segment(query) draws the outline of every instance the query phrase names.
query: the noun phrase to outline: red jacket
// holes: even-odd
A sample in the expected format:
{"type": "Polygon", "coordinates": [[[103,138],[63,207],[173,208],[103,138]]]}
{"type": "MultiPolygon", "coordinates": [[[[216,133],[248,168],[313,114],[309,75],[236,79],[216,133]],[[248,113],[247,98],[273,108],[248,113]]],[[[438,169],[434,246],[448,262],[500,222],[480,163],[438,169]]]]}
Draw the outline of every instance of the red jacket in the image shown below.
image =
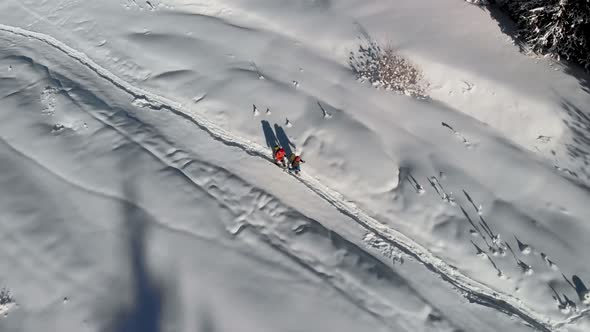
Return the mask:
{"type": "Polygon", "coordinates": [[[279,148],[275,153],[275,159],[278,161],[282,161],[284,158],[286,154],[285,150],[283,148],[279,148]]]}

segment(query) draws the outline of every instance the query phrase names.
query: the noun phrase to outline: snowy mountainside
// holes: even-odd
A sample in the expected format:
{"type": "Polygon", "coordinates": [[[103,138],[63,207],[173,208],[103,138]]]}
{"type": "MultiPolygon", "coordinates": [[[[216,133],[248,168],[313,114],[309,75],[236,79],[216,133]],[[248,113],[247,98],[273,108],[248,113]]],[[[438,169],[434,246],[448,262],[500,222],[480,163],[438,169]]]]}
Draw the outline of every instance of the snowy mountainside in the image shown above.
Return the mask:
{"type": "MultiPolygon", "coordinates": [[[[5,203],[37,211],[41,215],[29,215],[27,223],[6,228],[21,245],[12,245],[17,251],[8,251],[10,261],[53,261],[52,273],[41,280],[31,277],[17,280],[34,272],[34,266],[17,264],[7,283],[12,284],[21,307],[2,323],[16,330],[33,330],[48,322],[66,330],[81,324],[86,328],[126,331],[146,315],[179,305],[198,314],[170,318],[164,313],[147,321],[167,326],[176,319],[187,330],[210,325],[223,329],[255,330],[293,325],[295,330],[306,328],[299,320],[289,324],[287,316],[309,317],[310,329],[360,330],[367,328],[390,330],[454,330],[457,325],[412,287],[408,275],[399,276],[388,266],[360,250],[363,231],[317,199],[307,203],[305,212],[315,211],[326,222],[330,220],[337,232],[330,231],[220,167],[202,161],[205,155],[221,155],[222,166],[233,167],[243,160],[240,150],[211,142],[207,135],[182,122],[174,121],[169,130],[189,136],[199,144],[198,155],[192,156],[159,135],[157,130],[132,115],[143,116],[144,109],[127,106],[124,112],[108,104],[123,104],[129,98],[115,89],[98,89],[97,96],[84,88],[101,81],[73,62],[64,67],[75,69],[75,74],[51,72],[41,63],[32,63],[28,53],[20,49],[21,57],[9,60],[10,69],[39,83],[11,86],[4,105],[18,112],[21,100],[29,100],[26,116],[21,116],[21,127],[39,128],[36,134],[50,139],[35,140],[38,146],[30,146],[32,131],[13,132],[5,146],[5,166],[15,165],[6,172],[7,185],[40,184],[44,186],[37,199],[31,199],[31,188],[5,203]],[[29,94],[44,95],[47,83],[60,89],[55,103],[76,114],[75,120],[86,124],[82,129],[53,132],[53,126],[40,124],[55,121],[43,113],[43,99],[26,98],[29,94]],[[51,192],[68,194],[66,206],[49,203],[34,208],[29,205],[48,201],[42,198],[51,192]],[[133,274],[125,278],[128,263],[124,255],[117,254],[129,250],[135,260],[133,274]],[[45,221],[63,219],[72,223],[55,229],[45,221]],[[355,324],[351,324],[341,315],[351,311],[351,306],[363,314],[353,314],[355,324]],[[282,309],[270,319],[256,317],[269,311],[275,305],[282,309]],[[42,308],[54,317],[29,318],[42,308]],[[316,297],[306,290],[314,285],[324,290],[316,297]],[[251,316],[224,320],[224,312],[251,316]],[[96,288],[88,294],[80,284],[93,282],[96,288]],[[338,234],[358,239],[357,246],[341,238],[338,234]],[[51,292],[43,292],[42,280],[49,281],[51,292]],[[69,75],[87,77],[75,82],[67,80],[69,75]],[[120,248],[127,236],[132,247],[120,248]],[[138,287],[137,294],[125,294],[133,291],[134,278],[138,287]],[[39,243],[24,247],[30,237],[39,243]],[[96,177],[106,169],[113,169],[104,177],[96,177]],[[258,303],[249,313],[243,308],[252,306],[252,301],[258,303]],[[269,299],[260,304],[256,294],[269,299]],[[67,297],[64,309],[56,305],[67,297]],[[300,281],[294,275],[302,267],[300,281]],[[125,296],[112,298],[119,290],[125,296]],[[296,299],[289,296],[292,292],[300,294],[296,299]],[[40,296],[50,303],[35,301],[40,296]],[[86,141],[85,136],[100,138],[86,141]],[[79,206],[95,209],[82,211],[79,206]],[[249,296],[241,295],[243,291],[254,294],[249,296]],[[309,308],[318,314],[314,319],[309,308]],[[80,308],[75,313],[67,308],[80,308]],[[108,101],[98,96],[108,95],[108,101]]],[[[466,310],[480,311],[463,302],[459,294],[441,287],[446,302],[465,309],[449,312],[462,327],[474,323],[472,319],[458,318],[466,310]]],[[[421,272],[422,266],[406,263],[402,274],[421,272]]],[[[264,161],[252,156],[249,165],[267,166],[264,161]]],[[[296,186],[297,196],[305,199],[306,186],[296,186]]],[[[499,323],[492,317],[486,321],[491,332],[499,323]]],[[[286,176],[271,166],[276,181],[286,176]]],[[[423,277],[437,285],[440,281],[428,274],[423,277]]],[[[37,44],[35,48],[47,55],[52,52],[37,44]]],[[[152,122],[161,124],[166,119],[159,115],[152,122]]],[[[5,220],[19,220],[19,213],[12,216],[5,220]]]]}
{"type": "Polygon", "coordinates": [[[149,329],[214,330],[472,330],[527,329],[521,322],[540,330],[585,330],[588,326],[585,285],[590,275],[585,259],[590,212],[585,184],[584,141],[571,140],[586,117],[583,110],[572,120],[562,108],[565,99],[572,109],[584,109],[590,98],[574,79],[548,64],[519,54],[482,10],[459,1],[334,2],[326,1],[271,2],[267,1],[101,1],[4,1],[0,24],[4,158],[3,181],[11,194],[4,201],[7,259],[19,266],[0,281],[11,290],[19,306],[0,325],[26,332],[49,322],[65,330],[80,327],[124,331],[141,327],[142,316],[151,315],[149,329]],[[359,34],[389,41],[417,65],[431,84],[431,100],[415,100],[356,82],[346,62],[346,55],[357,46],[359,34]],[[296,179],[270,163],[270,146],[276,142],[304,156],[304,173],[296,179]],[[54,288],[44,291],[41,278],[30,275],[38,264],[54,288]],[[93,292],[77,285],[90,281],[99,287],[93,292]],[[122,295],[110,299],[112,282],[122,295]],[[48,312],[27,322],[39,310],[48,312]],[[575,176],[562,170],[578,169],[575,176]],[[457,18],[453,24],[441,16],[457,18]]]}

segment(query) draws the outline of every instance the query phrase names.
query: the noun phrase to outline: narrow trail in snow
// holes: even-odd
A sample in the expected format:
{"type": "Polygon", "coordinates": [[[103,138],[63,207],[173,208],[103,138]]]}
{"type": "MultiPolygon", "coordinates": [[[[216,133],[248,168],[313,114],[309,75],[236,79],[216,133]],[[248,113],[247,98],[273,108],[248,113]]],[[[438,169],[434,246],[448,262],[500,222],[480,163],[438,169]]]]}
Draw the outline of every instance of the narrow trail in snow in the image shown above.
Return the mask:
{"type": "MultiPolygon", "coordinates": [[[[494,308],[509,315],[517,316],[536,329],[543,331],[551,331],[567,323],[565,322],[548,322],[547,318],[528,307],[520,300],[510,295],[496,291],[484,284],[470,278],[454,268],[419,244],[401,233],[379,222],[357,207],[352,202],[347,202],[341,194],[329,188],[310,175],[303,173],[298,180],[341,212],[381,238],[389,242],[407,254],[413,257],[459,290],[471,301],[494,308]]],[[[192,112],[181,104],[155,94],[146,91],[130,84],[96,63],[83,53],[76,50],[48,35],[11,26],[0,24],[0,30],[6,33],[40,41],[62,52],[94,72],[99,76],[132,96],[145,107],[155,110],[164,110],[169,111],[193,123],[206,132],[213,138],[227,145],[237,147],[251,155],[272,161],[266,148],[256,143],[237,136],[223,129],[201,116],[192,112]]]]}
{"type": "MultiPolygon", "coordinates": [[[[320,241],[329,242],[336,250],[345,249],[348,254],[373,267],[386,279],[395,273],[392,269],[367,253],[361,248],[325,227],[319,222],[285,205],[271,194],[255,186],[249,184],[226,169],[192,157],[189,153],[179,149],[170,142],[153,127],[147,125],[123,111],[115,110],[111,112],[86,109],[74,90],[65,93],[75,104],[102,123],[138,146],[167,167],[183,177],[186,181],[200,189],[234,214],[235,218],[231,220],[226,220],[225,229],[237,238],[243,231],[252,233],[275,250],[308,271],[315,275],[349,302],[390,329],[409,331],[416,330],[415,321],[397,313],[394,296],[387,296],[365,284],[363,279],[348,271],[345,262],[334,264],[315,252],[310,253],[297,247],[295,238],[306,232],[314,232],[322,235],[320,241]],[[294,227],[293,222],[299,226],[294,227]]],[[[176,232],[181,231],[191,236],[194,232],[186,229],[181,230],[163,223],[157,225],[176,232]]],[[[392,290],[400,286],[400,282],[397,278],[391,285],[392,290]]],[[[426,304],[433,306],[416,291],[417,297],[426,304]]],[[[410,284],[403,284],[410,289],[410,284]]],[[[437,326],[443,325],[442,320],[437,326]]],[[[446,320],[447,325],[453,325],[446,320]]]]}

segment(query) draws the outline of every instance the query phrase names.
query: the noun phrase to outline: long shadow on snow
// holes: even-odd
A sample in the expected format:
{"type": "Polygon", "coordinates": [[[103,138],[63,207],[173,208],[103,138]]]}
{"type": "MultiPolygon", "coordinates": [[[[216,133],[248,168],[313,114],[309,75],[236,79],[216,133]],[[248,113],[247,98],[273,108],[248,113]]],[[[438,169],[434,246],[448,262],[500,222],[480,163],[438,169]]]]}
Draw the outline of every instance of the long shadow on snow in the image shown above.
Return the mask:
{"type": "MultiPolygon", "coordinates": [[[[128,235],[128,247],[130,259],[130,266],[133,278],[133,294],[134,298],[133,305],[128,308],[122,308],[119,312],[115,314],[112,325],[106,330],[110,332],[160,332],[161,328],[164,298],[163,288],[151,278],[147,267],[145,253],[146,245],[145,241],[147,233],[146,227],[151,217],[144,211],[140,208],[130,203],[126,203],[123,208],[123,216],[128,235]]],[[[125,182],[123,187],[126,200],[133,202],[136,196],[135,191],[132,184],[125,182]]]]}
{"type": "MultiPolygon", "coordinates": [[[[126,203],[123,208],[122,213],[128,235],[128,247],[134,286],[134,301],[132,307],[122,308],[118,312],[113,314],[113,320],[105,331],[110,332],[162,332],[162,318],[165,300],[163,287],[150,276],[145,257],[147,226],[151,224],[157,224],[153,217],[140,207],[132,203],[136,201],[137,194],[132,178],[123,183],[123,190],[126,203]]],[[[113,110],[114,114],[119,114],[136,124],[141,123],[133,115],[122,109],[116,107],[112,107],[91,92],[82,88],[63,76],[54,73],[53,75],[58,83],[65,82],[70,89],[65,95],[75,104],[82,108],[87,103],[95,107],[113,110]],[[74,99],[71,94],[77,95],[74,99]],[[81,99],[80,103],[77,99],[81,99]]],[[[217,330],[213,316],[207,309],[201,309],[196,314],[199,318],[197,332],[213,332],[217,330]]],[[[130,162],[122,165],[122,168],[127,169],[133,166],[130,162]]],[[[147,127],[144,129],[154,133],[152,128],[147,127]]],[[[272,134],[271,126],[267,126],[272,134]]]]}
{"type": "Polygon", "coordinates": [[[509,36],[515,43],[519,48],[521,52],[526,52],[526,45],[519,37],[518,25],[505,11],[496,4],[490,4],[486,6],[491,18],[496,21],[501,32],[509,36]]]}
{"type": "Polygon", "coordinates": [[[277,124],[274,125],[274,126],[277,138],[280,144],[284,149],[286,153],[286,156],[289,158],[293,152],[291,149],[291,147],[295,148],[295,145],[291,143],[283,128],[277,124]]]}
{"type": "Polygon", "coordinates": [[[278,140],[269,122],[265,120],[262,120],[261,123],[264,135],[265,135],[266,142],[267,146],[271,149],[276,145],[278,144],[278,140]]]}
{"type": "MultiPolygon", "coordinates": [[[[565,67],[564,71],[565,73],[570,75],[576,78],[577,79],[581,89],[586,92],[590,94],[590,73],[584,72],[584,71],[580,66],[571,64],[569,64],[565,67]]],[[[565,60],[564,63],[568,63],[565,60]]]]}
{"type": "Polygon", "coordinates": [[[587,298],[590,298],[589,291],[588,289],[582,280],[576,275],[572,276],[572,280],[575,286],[576,292],[581,302],[582,301],[587,301],[587,298]]]}
{"type": "Polygon", "coordinates": [[[262,120],[261,123],[267,146],[271,149],[278,144],[284,148],[288,158],[292,153],[291,147],[295,147],[295,145],[291,143],[283,128],[277,124],[274,125],[275,130],[274,131],[269,122],[265,120],[262,120]],[[276,135],[274,134],[276,130],[276,135]]]}
{"type": "Polygon", "coordinates": [[[573,161],[578,163],[576,171],[571,174],[578,179],[587,189],[590,184],[590,113],[583,111],[575,105],[563,99],[562,106],[567,113],[568,119],[563,120],[565,124],[570,130],[572,134],[572,142],[565,145],[569,156],[573,161]]]}
{"type": "MultiPolygon", "coordinates": [[[[134,285],[134,306],[130,308],[125,308],[114,314],[113,319],[106,331],[111,332],[159,332],[162,315],[163,292],[161,287],[151,279],[146,265],[144,252],[145,246],[146,224],[151,217],[140,208],[132,203],[137,195],[135,189],[129,182],[125,182],[123,190],[125,198],[122,214],[128,234],[129,253],[134,285]]],[[[75,83],[57,73],[53,73],[46,67],[25,56],[12,56],[15,58],[29,64],[35,69],[44,73],[52,83],[64,90],[64,84],[73,87],[74,91],[65,94],[75,105],[82,106],[69,94],[78,91],[84,101],[92,104],[96,107],[110,108],[102,100],[88,91],[83,89],[75,83]]]]}
{"type": "Polygon", "coordinates": [[[197,312],[198,322],[198,330],[194,332],[213,332],[217,331],[217,330],[213,316],[207,309],[200,309],[198,313],[197,312]]]}

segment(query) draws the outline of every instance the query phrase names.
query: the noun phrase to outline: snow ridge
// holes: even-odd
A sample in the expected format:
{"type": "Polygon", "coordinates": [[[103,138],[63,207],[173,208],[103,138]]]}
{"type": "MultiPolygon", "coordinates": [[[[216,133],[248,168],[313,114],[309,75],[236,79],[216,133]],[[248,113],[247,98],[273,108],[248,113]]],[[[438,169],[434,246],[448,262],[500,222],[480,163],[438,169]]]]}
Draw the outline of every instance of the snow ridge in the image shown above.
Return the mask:
{"type": "MultiPolygon", "coordinates": [[[[314,237],[314,242],[322,241],[347,252],[346,257],[350,255],[379,269],[390,271],[387,266],[371,255],[368,260],[362,249],[323,226],[317,221],[295,211],[267,192],[246,182],[224,168],[193,158],[186,152],[177,148],[152,127],[144,124],[124,111],[117,110],[113,113],[101,111],[85,110],[97,119],[146,151],[168,167],[174,169],[192,184],[198,187],[215,199],[235,215],[234,220],[226,220],[225,230],[236,238],[243,233],[249,233],[262,239],[273,248],[319,278],[348,301],[390,328],[396,330],[402,326],[407,330],[416,329],[415,322],[395,313],[395,303],[389,302],[389,298],[365,283],[367,279],[357,277],[353,268],[342,259],[336,263],[319,255],[312,249],[303,249],[297,245],[297,237],[309,233],[321,234],[320,240],[314,237]],[[154,144],[146,142],[159,142],[154,144]]],[[[164,224],[158,226],[196,236],[193,232],[164,224]]],[[[67,94],[73,101],[78,102],[75,94],[67,94]]],[[[450,325],[450,322],[441,322],[436,326],[450,325]]]]}
{"type": "MultiPolygon", "coordinates": [[[[310,175],[302,173],[298,180],[341,212],[354,220],[377,236],[397,247],[403,252],[413,257],[459,290],[471,301],[494,308],[509,315],[517,316],[536,329],[543,331],[551,331],[569,322],[551,322],[546,318],[528,307],[518,299],[512,296],[498,292],[485,285],[466,276],[445,262],[411,239],[397,231],[379,222],[357,207],[354,203],[346,201],[343,195],[329,188],[310,175]]],[[[153,110],[164,110],[169,111],[190,121],[206,132],[213,138],[227,145],[237,147],[251,155],[272,161],[267,149],[256,143],[242,138],[230,133],[179,103],[143,90],[132,85],[100,66],[83,53],[76,50],[48,35],[11,26],[0,24],[0,31],[40,41],[66,54],[114,85],[130,94],[139,102],[153,110]]]]}

